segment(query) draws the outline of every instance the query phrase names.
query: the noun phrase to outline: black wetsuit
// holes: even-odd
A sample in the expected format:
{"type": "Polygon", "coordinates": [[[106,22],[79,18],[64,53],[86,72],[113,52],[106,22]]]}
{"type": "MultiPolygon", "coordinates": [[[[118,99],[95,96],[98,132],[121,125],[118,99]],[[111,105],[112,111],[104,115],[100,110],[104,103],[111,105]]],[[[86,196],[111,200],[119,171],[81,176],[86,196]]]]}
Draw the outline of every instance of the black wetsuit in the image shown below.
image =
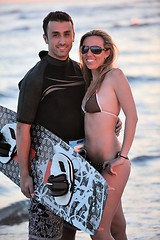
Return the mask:
{"type": "Polygon", "coordinates": [[[81,70],[78,63],[74,61],[69,58],[64,61],[60,61],[51,57],[46,52],[42,51],[40,55],[42,59],[28,72],[19,84],[20,90],[18,105],[17,117],[17,121],[24,123],[31,124],[36,123],[41,125],[48,129],[64,140],[72,140],[79,139],[84,137],[84,131],[83,116],[81,112],[81,105],[85,90],[84,81],[81,70]]]}

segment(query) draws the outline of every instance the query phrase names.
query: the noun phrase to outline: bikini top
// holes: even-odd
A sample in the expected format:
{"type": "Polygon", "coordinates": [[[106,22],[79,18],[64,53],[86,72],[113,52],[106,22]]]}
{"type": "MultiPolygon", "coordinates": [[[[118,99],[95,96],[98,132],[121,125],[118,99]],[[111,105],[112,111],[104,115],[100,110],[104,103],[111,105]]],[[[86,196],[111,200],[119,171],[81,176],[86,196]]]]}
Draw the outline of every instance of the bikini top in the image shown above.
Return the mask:
{"type": "Polygon", "coordinates": [[[110,112],[106,111],[103,110],[100,104],[98,96],[98,93],[97,92],[90,97],[89,98],[86,102],[85,106],[83,107],[82,105],[82,109],[84,113],[99,113],[97,112],[108,114],[117,118],[118,118],[118,116],[110,112]]]}

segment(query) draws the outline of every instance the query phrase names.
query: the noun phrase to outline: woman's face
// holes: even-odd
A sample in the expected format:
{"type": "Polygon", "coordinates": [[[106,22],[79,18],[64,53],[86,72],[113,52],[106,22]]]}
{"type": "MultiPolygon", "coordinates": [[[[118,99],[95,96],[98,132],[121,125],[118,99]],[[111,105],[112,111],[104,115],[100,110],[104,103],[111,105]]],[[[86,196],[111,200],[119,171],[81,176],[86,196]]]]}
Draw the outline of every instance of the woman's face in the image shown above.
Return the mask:
{"type": "Polygon", "coordinates": [[[91,70],[95,70],[101,66],[104,62],[107,57],[109,56],[110,52],[110,50],[108,50],[104,49],[104,43],[103,39],[99,36],[89,36],[88,38],[87,36],[83,42],[82,49],[82,56],[83,60],[87,67],[91,70]],[[97,46],[104,50],[101,50],[103,51],[96,49],[96,47],[95,46],[97,46]],[[93,48],[93,53],[92,50],[92,46],[94,46],[93,48]],[[98,53],[100,54],[95,54],[98,53]],[[94,51],[95,49],[95,53],[94,51]]]}

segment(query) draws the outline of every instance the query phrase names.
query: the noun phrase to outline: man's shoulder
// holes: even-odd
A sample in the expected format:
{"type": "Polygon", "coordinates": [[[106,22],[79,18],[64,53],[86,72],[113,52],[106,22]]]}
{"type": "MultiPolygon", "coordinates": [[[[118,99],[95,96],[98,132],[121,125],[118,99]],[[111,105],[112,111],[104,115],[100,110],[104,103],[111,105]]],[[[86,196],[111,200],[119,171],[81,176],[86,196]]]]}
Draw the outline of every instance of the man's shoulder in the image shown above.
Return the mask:
{"type": "Polygon", "coordinates": [[[80,67],[80,63],[79,63],[76,61],[70,58],[70,60],[76,67],[80,67]]]}
{"type": "Polygon", "coordinates": [[[37,74],[35,75],[40,74],[42,74],[48,63],[47,59],[48,53],[47,51],[42,51],[38,54],[40,58],[40,59],[27,73],[26,75],[30,74],[29,75],[31,76],[37,74]]]}
{"type": "Polygon", "coordinates": [[[22,82],[25,83],[25,81],[28,85],[31,81],[32,84],[36,84],[41,82],[42,81],[43,81],[44,72],[46,68],[47,64],[47,62],[45,58],[45,57],[39,61],[27,72],[23,78],[19,83],[19,87],[21,86],[22,82]]]}
{"type": "Polygon", "coordinates": [[[70,60],[77,75],[82,76],[82,71],[80,65],[81,64],[76,61],[72,59],[70,59],[70,60]]]}

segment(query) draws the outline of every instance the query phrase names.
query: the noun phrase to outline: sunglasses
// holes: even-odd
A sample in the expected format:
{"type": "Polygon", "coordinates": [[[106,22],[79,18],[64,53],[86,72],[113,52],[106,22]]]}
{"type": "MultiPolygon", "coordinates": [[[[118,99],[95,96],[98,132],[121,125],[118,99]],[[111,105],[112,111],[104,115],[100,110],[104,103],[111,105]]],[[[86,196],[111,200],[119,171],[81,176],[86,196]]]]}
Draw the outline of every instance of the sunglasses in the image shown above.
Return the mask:
{"type": "Polygon", "coordinates": [[[106,51],[106,49],[104,49],[99,46],[85,46],[85,45],[81,47],[81,53],[84,54],[88,53],[89,50],[89,48],[92,53],[97,55],[102,53],[102,51],[106,51]]]}

